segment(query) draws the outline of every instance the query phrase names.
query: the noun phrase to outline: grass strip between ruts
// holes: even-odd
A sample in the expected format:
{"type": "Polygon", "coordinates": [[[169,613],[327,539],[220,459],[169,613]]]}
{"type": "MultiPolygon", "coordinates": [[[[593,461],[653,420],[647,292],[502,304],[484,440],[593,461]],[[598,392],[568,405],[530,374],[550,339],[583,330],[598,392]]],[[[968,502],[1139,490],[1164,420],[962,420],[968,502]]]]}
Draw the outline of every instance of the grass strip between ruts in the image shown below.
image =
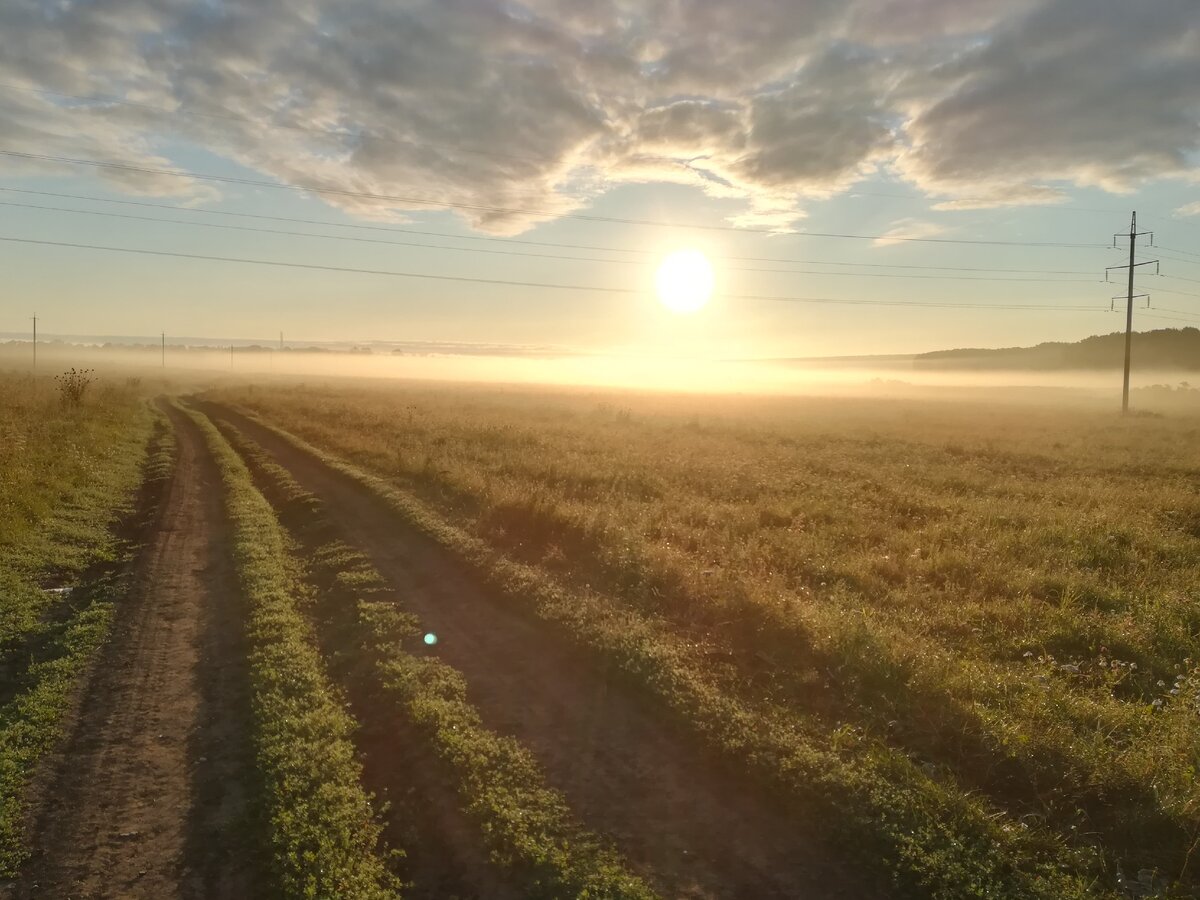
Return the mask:
{"type": "Polygon", "coordinates": [[[563,796],[548,787],[535,759],[518,741],[496,734],[484,726],[476,709],[466,698],[466,682],[456,669],[434,658],[410,654],[404,645],[420,638],[419,621],[388,600],[373,599],[385,582],[363,554],[340,541],[319,500],[299,486],[285,469],[272,461],[259,446],[230,426],[224,431],[279,507],[283,521],[293,527],[305,545],[310,568],[341,624],[351,622],[349,640],[372,660],[372,681],[427,738],[454,776],[466,813],[476,822],[495,862],[514,871],[529,898],[583,897],[652,900],[655,892],[628,870],[619,855],[575,820],[563,796]]]}
{"type": "Polygon", "coordinates": [[[357,899],[397,897],[400,886],[389,872],[380,838],[381,829],[360,779],[361,769],[352,739],[355,725],[330,682],[307,622],[296,607],[286,536],[269,503],[254,486],[247,467],[206,417],[186,407],[181,407],[201,429],[222,476],[228,521],[231,527],[238,582],[245,597],[256,758],[262,783],[273,865],[284,897],[357,899]]]}

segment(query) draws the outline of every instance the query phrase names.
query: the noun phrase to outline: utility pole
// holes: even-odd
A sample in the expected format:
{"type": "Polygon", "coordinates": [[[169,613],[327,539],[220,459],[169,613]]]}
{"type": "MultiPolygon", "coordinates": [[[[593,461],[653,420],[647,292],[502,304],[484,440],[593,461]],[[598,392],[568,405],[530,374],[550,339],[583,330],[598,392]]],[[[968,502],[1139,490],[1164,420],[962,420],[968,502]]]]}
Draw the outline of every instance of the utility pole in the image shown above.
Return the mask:
{"type": "Polygon", "coordinates": [[[165,369],[165,332],[163,332],[161,336],[161,367],[165,369]]]}
{"type": "Polygon", "coordinates": [[[37,344],[37,315],[32,316],[33,330],[32,353],[32,366],[34,374],[36,374],[36,368],[37,356],[36,352],[37,344]]]}
{"type": "MultiPolygon", "coordinates": [[[[1153,232],[1138,232],[1136,224],[1136,210],[1132,215],[1130,229],[1128,234],[1129,246],[1129,263],[1124,266],[1106,267],[1106,281],[1110,270],[1128,268],[1126,325],[1124,355],[1122,407],[1122,414],[1127,416],[1129,409],[1129,392],[1131,360],[1132,320],[1134,293],[1134,279],[1135,269],[1140,266],[1153,264],[1157,268],[1160,263],[1156,260],[1135,262],[1136,239],[1140,236],[1150,235],[1150,245],[1153,246],[1153,232]]],[[[1124,236],[1115,233],[1113,247],[1116,248],[1117,239],[1124,236]]]]}

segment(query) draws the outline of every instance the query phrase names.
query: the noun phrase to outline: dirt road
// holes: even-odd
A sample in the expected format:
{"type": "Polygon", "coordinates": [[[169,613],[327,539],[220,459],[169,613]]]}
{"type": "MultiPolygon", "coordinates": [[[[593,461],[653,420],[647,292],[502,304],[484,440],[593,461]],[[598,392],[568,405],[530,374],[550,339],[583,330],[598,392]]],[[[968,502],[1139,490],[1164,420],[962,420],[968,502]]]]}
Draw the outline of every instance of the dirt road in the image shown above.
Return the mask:
{"type": "Polygon", "coordinates": [[[103,650],[66,742],[40,798],[35,797],[34,856],[15,887],[15,897],[94,898],[247,898],[257,896],[256,861],[245,820],[251,767],[246,732],[248,701],[237,594],[225,541],[219,476],[194,423],[168,409],[178,440],[178,461],[148,545],[140,551],[133,592],[118,605],[110,641],[103,650]]]}
{"type": "Polygon", "coordinates": [[[586,825],[612,839],[631,864],[669,897],[708,898],[862,897],[882,894],[836,860],[844,857],[820,839],[820,824],[782,813],[739,775],[714,765],[678,730],[659,719],[654,708],[585,661],[560,635],[518,614],[482,589],[450,554],[407,526],[381,498],[236,411],[207,404],[209,414],[228,420],[287,468],[301,485],[323,500],[328,514],[349,542],[363,551],[438,640],[435,652],[467,677],[470,698],[490,727],[525,743],[586,825]]]}

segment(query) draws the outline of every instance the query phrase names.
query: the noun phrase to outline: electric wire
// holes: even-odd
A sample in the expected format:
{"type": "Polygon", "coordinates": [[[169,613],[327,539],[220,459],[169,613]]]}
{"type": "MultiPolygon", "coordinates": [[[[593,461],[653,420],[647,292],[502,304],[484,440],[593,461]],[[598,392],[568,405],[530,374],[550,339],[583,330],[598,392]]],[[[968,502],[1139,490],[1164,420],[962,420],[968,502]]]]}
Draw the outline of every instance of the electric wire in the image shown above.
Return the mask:
{"type": "MultiPolygon", "coordinates": [[[[310,270],[351,273],[442,281],[561,290],[571,290],[625,295],[642,293],[639,289],[591,285],[537,282],[376,269],[213,255],[149,249],[46,240],[0,235],[0,241],[16,243],[199,260],[224,262],[310,270]]],[[[936,308],[993,309],[1056,309],[1086,311],[1107,311],[1104,307],[1057,304],[998,304],[925,301],[875,300],[847,298],[816,298],[742,294],[726,295],[728,299],[880,306],[914,306],[936,308]]]]}
{"type": "MultiPolygon", "coordinates": [[[[610,253],[622,253],[646,256],[657,255],[658,251],[648,249],[587,244],[553,242],[485,235],[460,235],[447,232],[416,229],[393,225],[372,225],[209,209],[85,195],[0,186],[0,191],[40,196],[142,207],[180,213],[222,216],[328,227],[425,236],[467,241],[478,241],[610,253]]],[[[923,265],[785,258],[781,257],[707,254],[714,260],[737,262],[761,262],[794,265],[822,265],[848,267],[989,273],[1072,275],[1095,275],[1095,270],[1073,270],[1022,268],[923,265]]]]}
{"type": "Polygon", "coordinates": [[[1200,260],[1200,253],[1157,245],[1152,248],[1156,250],[1164,250],[1168,252],[1182,255],[1188,257],[1193,257],[1200,260]]]}
{"type": "MultiPolygon", "coordinates": [[[[338,235],[330,235],[220,223],[176,220],[95,210],[87,210],[0,201],[0,206],[4,206],[117,218],[155,223],[240,231],[276,235],[422,248],[458,252],[481,253],[509,256],[532,257],[557,260],[629,265],[644,265],[645,261],[594,258],[509,250],[497,250],[474,247],[457,247],[445,245],[338,235]]],[[[969,281],[1047,283],[1091,283],[1097,279],[1016,277],[983,277],[975,275],[942,275],[866,272],[828,272],[805,270],[732,266],[729,271],[820,276],[923,279],[928,280],[965,280],[969,281]]]]}

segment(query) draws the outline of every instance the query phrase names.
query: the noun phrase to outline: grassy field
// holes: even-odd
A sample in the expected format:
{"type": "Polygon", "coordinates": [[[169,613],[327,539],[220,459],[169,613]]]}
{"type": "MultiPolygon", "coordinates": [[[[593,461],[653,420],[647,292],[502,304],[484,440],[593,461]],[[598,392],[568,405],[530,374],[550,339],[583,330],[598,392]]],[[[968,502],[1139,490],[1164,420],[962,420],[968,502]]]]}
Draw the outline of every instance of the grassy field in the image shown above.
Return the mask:
{"type": "Polygon", "coordinates": [[[341,541],[318,499],[304,490],[254,443],[229,426],[224,431],[302,546],[315,596],[310,609],[316,631],[325,633],[329,657],[342,660],[351,693],[375,698],[374,709],[363,712],[411,722],[421,740],[433,747],[451,781],[458,786],[461,804],[478,829],[494,861],[512,872],[527,897],[620,897],[629,900],[650,900],[655,896],[645,884],[625,870],[620,857],[575,821],[563,797],[548,787],[531,754],[517,742],[488,730],[468,700],[463,674],[435,658],[413,654],[422,644],[421,621],[387,599],[383,579],[363,554],[341,541]]]}
{"type": "Polygon", "coordinates": [[[1108,413],[1002,403],[856,400],[709,400],[468,390],[281,387],[227,390],[219,394],[372,475],[451,528],[480,567],[534,595],[557,596],[534,610],[576,632],[581,643],[624,660],[624,669],[707,741],[801,803],[818,803],[908,890],[950,897],[971,890],[996,896],[1103,895],[1134,879],[1179,890],[1195,884],[1200,823],[1200,636],[1197,575],[1200,500],[1195,497],[1199,420],[1184,417],[1120,419],[1108,413]]]}
{"type": "Polygon", "coordinates": [[[147,466],[147,449],[155,418],[133,385],[99,383],[79,407],[65,407],[51,378],[0,376],[0,878],[10,875],[28,851],[23,836],[24,791],[38,763],[59,736],[61,721],[79,676],[106,635],[113,607],[125,588],[118,563],[131,552],[116,528],[134,511],[139,484],[165,477],[170,465],[171,443],[165,436],[158,441],[147,466]]]}

